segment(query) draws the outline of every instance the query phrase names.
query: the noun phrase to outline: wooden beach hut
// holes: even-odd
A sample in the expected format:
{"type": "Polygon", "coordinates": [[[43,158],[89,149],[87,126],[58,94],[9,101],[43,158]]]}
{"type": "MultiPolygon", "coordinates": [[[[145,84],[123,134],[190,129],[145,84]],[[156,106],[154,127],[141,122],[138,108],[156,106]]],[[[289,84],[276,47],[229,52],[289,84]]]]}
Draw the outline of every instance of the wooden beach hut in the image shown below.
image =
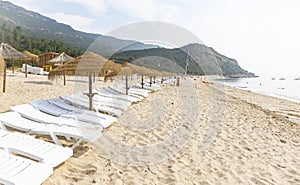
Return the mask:
{"type": "Polygon", "coordinates": [[[49,52],[45,53],[38,55],[38,66],[42,68],[43,68],[44,65],[46,65],[46,63],[50,60],[55,58],[61,54],[53,52],[52,52],[49,52]]]}

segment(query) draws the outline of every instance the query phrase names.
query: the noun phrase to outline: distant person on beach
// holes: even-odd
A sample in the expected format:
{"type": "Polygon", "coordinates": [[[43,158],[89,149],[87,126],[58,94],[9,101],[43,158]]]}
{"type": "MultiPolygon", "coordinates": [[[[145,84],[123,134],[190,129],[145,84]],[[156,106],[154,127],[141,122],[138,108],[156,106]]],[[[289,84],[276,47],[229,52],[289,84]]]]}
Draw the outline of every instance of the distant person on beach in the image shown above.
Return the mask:
{"type": "Polygon", "coordinates": [[[178,75],[176,86],[179,86],[180,82],[180,77],[178,75]]]}

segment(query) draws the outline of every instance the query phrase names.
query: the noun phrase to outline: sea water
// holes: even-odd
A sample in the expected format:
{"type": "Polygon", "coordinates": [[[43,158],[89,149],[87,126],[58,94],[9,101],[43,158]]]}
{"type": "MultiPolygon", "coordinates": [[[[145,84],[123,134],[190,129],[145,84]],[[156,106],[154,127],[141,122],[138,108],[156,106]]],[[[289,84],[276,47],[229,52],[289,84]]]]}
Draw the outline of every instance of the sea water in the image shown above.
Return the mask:
{"type": "Polygon", "coordinates": [[[300,80],[295,80],[295,77],[281,77],[261,76],[263,77],[251,78],[231,78],[217,79],[214,81],[220,82],[225,85],[255,92],[266,95],[273,96],[298,102],[300,102],[300,80]]]}

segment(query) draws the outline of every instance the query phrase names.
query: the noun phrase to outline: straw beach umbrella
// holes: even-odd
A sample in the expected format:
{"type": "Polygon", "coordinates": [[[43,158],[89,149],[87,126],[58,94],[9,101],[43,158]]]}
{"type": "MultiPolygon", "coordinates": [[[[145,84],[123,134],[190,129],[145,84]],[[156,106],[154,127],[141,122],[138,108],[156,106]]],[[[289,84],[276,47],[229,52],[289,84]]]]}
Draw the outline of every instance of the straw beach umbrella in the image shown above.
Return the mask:
{"type": "MultiPolygon", "coordinates": [[[[1,43],[0,48],[0,55],[4,58],[2,59],[17,60],[28,60],[29,58],[29,57],[18,51],[16,49],[9,45],[4,43],[1,43]]],[[[3,92],[5,92],[6,84],[6,63],[4,67],[3,84],[3,92]]]]}
{"type": "MultiPolygon", "coordinates": [[[[152,84],[152,77],[159,76],[164,76],[166,72],[153,69],[148,68],[143,66],[135,65],[137,64],[127,63],[127,62],[123,64],[124,67],[122,68],[126,69],[125,71],[130,71],[131,76],[133,74],[141,75],[142,79],[141,78],[142,82],[141,80],[142,89],[144,86],[144,78],[145,76],[149,76],[150,78],[150,84],[152,84]]],[[[124,73],[126,72],[122,72],[124,73]]]]}
{"type": "Polygon", "coordinates": [[[1,43],[0,48],[0,53],[4,59],[19,60],[29,59],[28,58],[28,57],[14,48],[8,44],[4,43],[1,43]]]}
{"type": "Polygon", "coordinates": [[[55,69],[51,70],[48,76],[50,80],[52,80],[58,76],[64,75],[64,74],[72,76],[76,75],[77,76],[89,76],[89,93],[86,94],[89,96],[90,102],[90,108],[92,108],[92,99],[93,95],[91,85],[92,87],[91,77],[92,75],[103,76],[103,72],[107,70],[110,73],[117,74],[116,70],[122,67],[118,66],[120,65],[116,65],[112,63],[112,62],[101,56],[92,52],[86,52],[85,54],[70,61],[61,65],[55,69]]]}
{"type": "Polygon", "coordinates": [[[49,79],[53,79],[57,76],[61,76],[65,74],[68,75],[72,76],[76,75],[81,76],[87,76],[88,72],[92,72],[96,74],[98,76],[104,76],[108,74],[114,74],[116,75],[121,68],[122,66],[111,61],[99,55],[92,52],[86,52],[85,54],[74,59],[66,63],[65,63],[54,69],[49,73],[49,79]]]}
{"type": "Polygon", "coordinates": [[[28,57],[30,57],[30,60],[33,61],[38,62],[38,55],[36,55],[28,51],[23,51],[22,53],[28,57]]]}
{"type": "MultiPolygon", "coordinates": [[[[32,61],[37,62],[38,62],[39,58],[38,55],[36,55],[28,51],[23,51],[22,53],[28,57],[29,57],[28,61],[34,62],[32,61]]],[[[25,62],[25,77],[27,78],[28,71],[27,70],[27,63],[29,62],[25,62]]]]}
{"type": "Polygon", "coordinates": [[[73,60],[73,57],[70,56],[63,52],[64,53],[62,53],[58,56],[57,57],[52,59],[47,62],[48,63],[54,64],[58,64],[58,65],[69,61],[73,60]]]}
{"type": "Polygon", "coordinates": [[[0,54],[0,75],[3,75],[4,74],[5,62],[2,56],[0,54]]]}
{"type": "MultiPolygon", "coordinates": [[[[53,63],[53,65],[58,65],[58,66],[69,61],[73,60],[74,58],[68,55],[63,52],[64,53],[62,53],[58,56],[57,57],[52,59],[47,62],[49,63],[53,63]]],[[[64,85],[66,85],[66,76],[64,72],[64,85]]]]}

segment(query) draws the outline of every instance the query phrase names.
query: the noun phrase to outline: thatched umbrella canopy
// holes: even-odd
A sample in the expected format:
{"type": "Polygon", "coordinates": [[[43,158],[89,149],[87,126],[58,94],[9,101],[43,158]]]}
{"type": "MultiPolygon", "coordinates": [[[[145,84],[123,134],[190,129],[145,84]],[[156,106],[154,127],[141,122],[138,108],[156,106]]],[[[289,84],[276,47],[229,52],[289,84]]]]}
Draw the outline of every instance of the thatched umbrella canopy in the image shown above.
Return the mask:
{"type": "Polygon", "coordinates": [[[117,73],[116,71],[121,69],[121,66],[112,62],[101,56],[92,52],[86,52],[85,54],[57,67],[57,68],[50,71],[49,75],[49,79],[54,79],[56,75],[57,76],[61,76],[65,74],[68,75],[72,76],[76,75],[83,76],[87,76],[88,72],[92,72],[96,74],[98,75],[96,76],[103,76],[103,74],[105,70],[110,71],[110,73],[117,73]]]}
{"type": "Polygon", "coordinates": [[[29,57],[31,61],[33,61],[37,62],[38,60],[38,55],[36,55],[28,51],[23,51],[22,53],[28,57],[29,57]]]}
{"type": "MultiPolygon", "coordinates": [[[[16,49],[9,45],[5,43],[1,43],[0,48],[0,55],[4,58],[2,59],[17,60],[28,60],[29,58],[29,57],[18,51],[16,49]]],[[[6,84],[6,62],[4,66],[3,84],[3,92],[5,92],[6,84]]],[[[14,72],[14,67],[13,70],[14,72]]]]}
{"type": "Polygon", "coordinates": [[[118,64],[110,60],[107,60],[100,73],[100,76],[110,77],[111,76],[115,76],[119,74],[119,73],[122,69],[122,65],[120,64],[118,64]]]}
{"type": "Polygon", "coordinates": [[[0,75],[3,75],[4,71],[5,62],[2,56],[0,54],[0,75]]]}
{"type": "Polygon", "coordinates": [[[29,58],[29,57],[18,51],[14,48],[11,46],[5,43],[1,43],[0,48],[0,53],[4,59],[17,60],[28,60],[29,58]]]}
{"type": "Polygon", "coordinates": [[[47,63],[56,64],[60,65],[60,64],[73,60],[74,58],[70,56],[63,52],[64,53],[62,53],[58,56],[48,61],[47,63]]]}
{"type": "Polygon", "coordinates": [[[126,74],[126,73],[129,74],[134,74],[148,76],[162,76],[164,74],[163,71],[159,71],[154,69],[146,68],[146,67],[133,64],[126,62],[124,63],[123,64],[123,69],[122,67],[121,73],[126,74]]]}
{"type": "MultiPolygon", "coordinates": [[[[28,51],[23,51],[22,53],[28,57],[28,61],[33,62],[38,62],[39,58],[38,55],[36,55],[28,51]]],[[[27,79],[27,72],[28,74],[27,70],[27,66],[28,62],[25,62],[25,76],[27,79]]]]}

